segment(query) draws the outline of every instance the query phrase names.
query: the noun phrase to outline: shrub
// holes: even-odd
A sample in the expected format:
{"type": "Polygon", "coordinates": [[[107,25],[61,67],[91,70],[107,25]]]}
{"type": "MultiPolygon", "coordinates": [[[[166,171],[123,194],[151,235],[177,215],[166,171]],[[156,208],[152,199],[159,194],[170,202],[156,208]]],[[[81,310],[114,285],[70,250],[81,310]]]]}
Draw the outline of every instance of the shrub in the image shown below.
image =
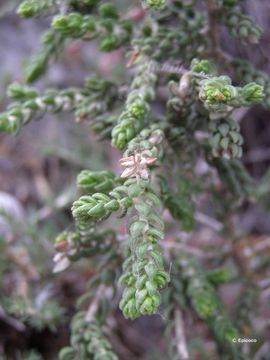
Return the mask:
{"type": "MultiPolygon", "coordinates": [[[[64,230],[55,241],[54,272],[65,270],[83,258],[90,258],[96,274],[89,282],[88,290],[79,300],[77,313],[72,320],[70,345],[60,351],[60,359],[118,359],[110,342],[107,320],[116,300],[125,318],[135,319],[141,316],[163,313],[170,340],[168,351],[170,359],[189,359],[188,348],[185,338],[183,320],[189,313],[200,318],[208,327],[216,343],[220,356],[225,359],[248,359],[240,344],[234,342],[243,332],[236,317],[235,324],[230,318],[217,291],[217,285],[233,280],[229,270],[222,268],[208,269],[180,240],[170,243],[163,214],[166,208],[181,231],[193,231],[198,220],[197,200],[200,194],[206,194],[212,203],[218,204],[211,212],[223,222],[214,222],[225,237],[236,236],[226,223],[241,201],[256,197],[256,183],[248,174],[241,162],[243,140],[239,125],[234,116],[235,109],[261,104],[270,108],[270,84],[268,76],[243,59],[237,59],[224,51],[220,39],[220,26],[225,27],[231,35],[245,45],[258,43],[262,32],[250,16],[244,15],[237,0],[205,0],[201,8],[196,6],[196,0],[143,0],[141,9],[135,1],[130,12],[113,1],[81,0],[65,1],[64,11],[59,11],[59,1],[25,0],[19,5],[18,14],[23,17],[38,17],[53,13],[50,29],[42,36],[40,49],[30,60],[25,70],[25,83],[32,83],[44,75],[51,61],[55,60],[72,38],[95,42],[102,53],[122,49],[127,56],[125,80],[103,79],[100,74],[92,74],[81,88],[50,89],[40,92],[31,86],[15,83],[9,86],[8,95],[13,101],[0,116],[0,130],[16,135],[26,124],[47,112],[71,112],[76,120],[85,124],[104,141],[111,140],[111,146],[119,150],[122,172],[82,170],[78,175],[77,184],[83,195],[72,204],[74,226],[64,230]],[[114,230],[105,228],[102,223],[114,213],[125,219],[127,235],[123,237],[114,230]],[[205,163],[206,170],[200,179],[196,170],[199,160],[205,163]],[[88,310],[83,306],[89,302],[88,310]]],[[[208,249],[216,265],[229,256],[208,249]]],[[[255,286],[252,279],[239,268],[238,276],[255,286]]],[[[202,246],[201,256],[208,251],[202,246]]],[[[8,312],[15,308],[6,306],[8,312]]]]}

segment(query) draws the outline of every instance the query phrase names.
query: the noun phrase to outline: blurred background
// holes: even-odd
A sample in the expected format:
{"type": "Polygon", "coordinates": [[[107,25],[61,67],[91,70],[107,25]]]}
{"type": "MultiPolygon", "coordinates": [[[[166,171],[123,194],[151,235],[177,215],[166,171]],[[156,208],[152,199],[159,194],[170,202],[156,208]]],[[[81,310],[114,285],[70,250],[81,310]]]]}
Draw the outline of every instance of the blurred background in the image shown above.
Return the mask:
{"type": "MultiPolygon", "coordinates": [[[[39,359],[39,353],[46,359],[56,359],[58,350],[68,342],[69,330],[66,325],[75,310],[74,305],[91,274],[84,263],[61,275],[52,275],[52,258],[54,254],[54,239],[71,221],[70,205],[76,197],[76,176],[81,169],[99,170],[109,168],[118,172],[119,153],[106,142],[100,143],[85,124],[76,124],[72,115],[47,115],[23,128],[18,137],[0,134],[0,278],[0,359],[39,359]],[[31,297],[31,303],[25,304],[8,301],[14,294],[31,297]],[[5,307],[15,316],[7,315],[5,307]]],[[[264,259],[264,275],[262,280],[264,302],[260,309],[255,309],[267,324],[266,342],[258,344],[257,359],[270,359],[270,324],[268,307],[270,294],[269,268],[270,256],[270,197],[270,175],[268,171],[270,164],[270,114],[260,106],[240,112],[242,134],[245,140],[243,161],[252,176],[263,181],[261,202],[263,207],[250,204],[243,206],[235,219],[238,231],[243,237],[236,250],[237,260],[244,266],[264,259]],[[259,350],[264,356],[268,353],[268,357],[261,357],[259,350]]],[[[26,20],[20,19],[14,11],[19,1],[11,0],[0,0],[0,110],[4,111],[7,105],[6,88],[13,81],[22,81],[22,70],[27,57],[38,49],[40,36],[50,23],[50,17],[26,20]]],[[[44,78],[34,85],[41,90],[48,87],[63,88],[70,86],[82,86],[86,76],[94,71],[110,78],[126,78],[125,57],[121,49],[108,54],[99,54],[94,44],[77,40],[69,43],[56,63],[51,64],[44,78]]],[[[162,353],[166,347],[163,335],[162,315],[134,321],[125,321],[116,308],[115,315],[111,320],[113,331],[112,342],[123,359],[164,359],[162,353]]],[[[242,48],[234,40],[223,35],[223,47],[232,54],[242,58],[249,58],[259,68],[270,74],[270,2],[266,0],[246,0],[245,5],[247,11],[265,31],[260,44],[242,48]]],[[[181,233],[182,238],[196,246],[219,241],[213,227],[201,226],[192,234],[181,233]]],[[[212,345],[206,334],[206,343],[202,344],[194,337],[194,360],[211,359],[212,345]],[[205,345],[209,352],[204,353],[205,345]]],[[[239,286],[235,284],[222,286],[221,291],[225,304],[232,305],[239,291],[239,286]]],[[[198,322],[196,334],[207,333],[203,325],[198,322]]],[[[125,224],[120,224],[119,232],[123,234],[125,224]]],[[[122,1],[129,12],[130,6],[127,1],[122,1]]],[[[168,236],[174,236],[173,230],[168,236]]]]}

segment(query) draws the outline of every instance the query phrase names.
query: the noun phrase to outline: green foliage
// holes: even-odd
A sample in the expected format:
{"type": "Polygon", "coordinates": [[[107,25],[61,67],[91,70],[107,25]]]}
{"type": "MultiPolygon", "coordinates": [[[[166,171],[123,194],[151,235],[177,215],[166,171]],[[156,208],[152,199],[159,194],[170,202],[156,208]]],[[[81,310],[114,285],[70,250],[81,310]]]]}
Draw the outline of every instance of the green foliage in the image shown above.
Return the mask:
{"type": "Polygon", "coordinates": [[[27,83],[31,83],[38,79],[42,75],[44,74],[47,68],[49,62],[52,57],[56,57],[59,52],[63,47],[64,40],[61,34],[55,33],[52,29],[43,34],[41,41],[41,46],[38,52],[29,59],[28,64],[25,68],[24,74],[24,78],[27,83]]]}
{"type": "Polygon", "coordinates": [[[257,44],[259,41],[263,31],[260,27],[256,25],[251,17],[247,16],[242,13],[240,8],[236,6],[231,6],[233,3],[226,10],[222,9],[221,12],[221,20],[224,25],[228,27],[228,29],[233,36],[239,39],[244,45],[249,43],[253,44],[257,44]]]}
{"type": "Polygon", "coordinates": [[[133,319],[141,315],[150,315],[156,313],[159,307],[161,299],[158,289],[163,287],[169,282],[169,276],[164,269],[163,259],[161,250],[157,243],[164,238],[164,224],[162,219],[157,211],[155,211],[155,207],[161,207],[160,201],[153,190],[149,187],[146,188],[142,183],[138,190],[136,188],[136,196],[133,200],[135,203],[136,214],[129,223],[129,256],[123,264],[123,269],[124,273],[120,279],[120,282],[126,285],[120,305],[125,317],[133,319]]]}
{"type": "Polygon", "coordinates": [[[71,340],[72,346],[63,348],[60,352],[59,357],[60,360],[68,360],[83,359],[90,358],[94,360],[104,359],[109,360],[117,360],[118,358],[112,350],[111,345],[103,333],[101,326],[94,318],[91,322],[85,320],[85,312],[78,312],[72,321],[71,328],[72,333],[71,340]]]}
{"type": "Polygon", "coordinates": [[[236,301],[233,311],[233,315],[237,314],[237,324],[241,330],[247,332],[245,333],[250,333],[251,329],[252,319],[257,314],[258,306],[258,289],[255,283],[250,283],[247,278],[244,284],[244,286],[236,301]]]}
{"type": "Polygon", "coordinates": [[[187,179],[181,179],[179,182],[177,191],[172,191],[165,177],[160,177],[161,194],[164,205],[170,212],[173,218],[179,221],[184,231],[188,231],[192,230],[195,222],[194,214],[195,210],[194,204],[192,200],[192,196],[194,191],[187,179]]]}
{"type": "Polygon", "coordinates": [[[18,15],[22,16],[27,18],[36,16],[44,14],[43,13],[43,12],[57,5],[57,0],[26,0],[21,3],[17,11],[18,15]]]}
{"type": "MultiPolygon", "coordinates": [[[[175,273],[178,274],[178,271],[181,275],[178,281],[183,281],[186,295],[190,302],[190,304],[200,318],[204,319],[210,329],[213,333],[221,349],[226,349],[231,355],[233,359],[242,359],[242,356],[238,346],[231,340],[234,338],[238,338],[239,334],[237,330],[233,325],[226,313],[224,307],[219,298],[214,288],[207,278],[207,277],[197,261],[190,255],[183,253],[182,254],[176,253],[175,255],[178,261],[174,262],[176,265],[175,273]]],[[[182,301],[180,301],[179,306],[182,306],[182,301]]],[[[174,301],[178,301],[176,297],[174,301]]]]}
{"type": "MultiPolygon", "coordinates": [[[[42,360],[41,354],[40,356],[37,352],[33,351],[30,351],[32,352],[20,354],[18,357],[18,360],[42,360]]],[[[5,360],[4,358],[3,360],[5,360]]]]}
{"type": "Polygon", "coordinates": [[[107,195],[102,193],[96,193],[90,197],[86,195],[75,201],[72,208],[73,216],[79,221],[85,222],[101,220],[107,217],[113,212],[121,209],[121,217],[127,212],[128,208],[132,205],[132,201],[127,194],[127,188],[124,186],[119,186],[107,195]]]}
{"type": "MultiPolygon", "coordinates": [[[[115,105],[116,99],[115,87],[113,83],[94,77],[86,78],[84,89],[75,88],[71,88],[63,90],[53,89],[47,89],[43,95],[33,88],[15,83],[11,84],[8,89],[8,96],[16,101],[10,104],[6,112],[0,114],[0,130],[13,133],[19,132],[22,126],[33,120],[36,116],[39,118],[49,111],[55,113],[63,111],[74,111],[76,115],[76,121],[82,121],[100,114],[115,105]]],[[[97,117],[92,123],[93,128],[104,136],[107,130],[107,126],[111,127],[111,122],[97,117]]]]}
{"type": "Polygon", "coordinates": [[[74,108],[74,102],[78,97],[81,98],[79,93],[74,89],[60,91],[56,90],[47,90],[43,96],[40,96],[37,91],[27,87],[22,87],[18,84],[12,84],[8,91],[11,98],[12,97],[18,101],[11,104],[6,112],[1,114],[0,121],[0,129],[8,132],[17,133],[21,128],[24,125],[31,121],[34,116],[42,115],[48,110],[55,112],[66,110],[70,110],[74,108]]]}
{"type": "Polygon", "coordinates": [[[23,322],[40,331],[44,329],[48,328],[55,331],[58,325],[62,322],[65,311],[61,306],[54,301],[47,301],[41,304],[30,304],[27,300],[22,297],[16,297],[11,299],[7,298],[0,299],[4,309],[7,313],[17,317],[23,322]]]}
{"type": "Polygon", "coordinates": [[[84,40],[91,40],[97,37],[99,38],[99,49],[102,51],[111,51],[118,48],[126,43],[130,38],[132,31],[132,23],[127,20],[119,21],[117,27],[115,26],[115,22],[118,18],[117,12],[113,5],[104,4],[99,7],[99,16],[83,15],[74,12],[67,15],[57,15],[52,22],[52,27],[56,32],[60,34],[65,38],[71,37],[74,38],[84,38],[84,40]]]}
{"type": "Polygon", "coordinates": [[[212,160],[219,174],[219,175],[223,182],[225,188],[227,188],[229,196],[232,196],[231,201],[232,201],[248,194],[254,194],[255,190],[254,186],[255,184],[254,179],[252,179],[245,168],[241,162],[236,159],[229,160],[227,159],[216,158],[212,160]]]}
{"type": "Polygon", "coordinates": [[[218,268],[211,270],[207,272],[207,279],[214,285],[218,285],[224,283],[230,282],[233,278],[235,274],[233,273],[231,269],[227,268],[223,267],[225,268],[218,268]]]}
{"type": "Polygon", "coordinates": [[[232,64],[235,70],[235,73],[237,80],[243,82],[243,83],[256,81],[255,82],[260,85],[264,88],[264,90],[265,96],[263,101],[263,105],[267,108],[269,108],[270,106],[270,80],[268,75],[262,71],[255,68],[248,60],[238,59],[233,59],[232,64]]]}
{"type": "Polygon", "coordinates": [[[149,102],[155,99],[155,86],[157,79],[156,70],[157,72],[156,64],[153,62],[149,62],[146,58],[142,57],[140,60],[140,65],[138,66],[137,73],[131,85],[132,90],[129,94],[126,103],[126,108],[120,117],[117,125],[113,129],[112,134],[113,144],[119,149],[124,149],[127,145],[146,124],[147,124],[150,111],[150,107],[149,102]]]}
{"type": "Polygon", "coordinates": [[[115,182],[116,184],[119,180],[113,172],[107,171],[93,172],[86,170],[84,170],[78,175],[77,180],[77,186],[82,189],[86,192],[92,194],[99,192],[106,193],[110,191],[114,188],[115,182]]]}
{"type": "Polygon", "coordinates": [[[250,83],[246,85],[242,88],[235,87],[231,85],[231,79],[226,76],[220,76],[218,77],[214,77],[207,79],[202,80],[199,84],[200,88],[199,97],[203,101],[205,105],[210,111],[223,112],[225,107],[229,106],[234,107],[247,106],[253,103],[262,102],[264,95],[262,86],[255,83],[250,83]]]}
{"type": "Polygon", "coordinates": [[[232,158],[242,157],[242,150],[243,138],[240,133],[240,126],[234,121],[228,118],[210,122],[209,127],[210,136],[209,137],[210,144],[212,148],[212,152],[213,156],[217,157],[232,158]]]}
{"type": "Polygon", "coordinates": [[[147,8],[152,8],[158,10],[162,10],[166,6],[166,2],[168,1],[164,0],[144,0],[142,4],[147,8]]]}

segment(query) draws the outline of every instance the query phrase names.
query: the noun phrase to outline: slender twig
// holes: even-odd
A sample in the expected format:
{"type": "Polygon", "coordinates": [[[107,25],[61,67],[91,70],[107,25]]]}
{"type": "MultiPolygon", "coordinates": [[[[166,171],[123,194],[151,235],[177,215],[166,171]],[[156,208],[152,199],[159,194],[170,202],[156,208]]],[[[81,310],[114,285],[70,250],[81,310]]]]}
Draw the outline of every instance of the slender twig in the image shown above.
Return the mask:
{"type": "Polygon", "coordinates": [[[261,292],[261,298],[264,299],[269,299],[270,297],[270,288],[268,288],[264,290],[261,292]]]}
{"type": "Polygon", "coordinates": [[[25,331],[26,328],[25,325],[16,319],[8,315],[4,310],[0,304],[0,318],[3,320],[9,325],[14,328],[18,331],[21,332],[25,331]]]}
{"type": "Polygon", "coordinates": [[[223,224],[218,221],[217,220],[212,218],[205,214],[197,211],[195,214],[195,219],[202,224],[205,225],[209,226],[209,227],[218,232],[222,230],[223,228],[223,224]]]}
{"type": "Polygon", "coordinates": [[[59,10],[61,15],[65,15],[66,14],[68,9],[67,2],[62,0],[60,0],[59,3],[59,10]]]}
{"type": "Polygon", "coordinates": [[[206,5],[208,17],[208,23],[206,27],[204,28],[202,33],[204,33],[209,36],[210,42],[210,50],[211,51],[207,52],[207,56],[213,57],[221,61],[225,61],[229,63],[230,64],[233,58],[230,54],[223,50],[220,46],[219,38],[218,19],[218,14],[219,8],[217,5],[216,0],[206,0],[206,5]]]}
{"type": "Polygon", "coordinates": [[[189,357],[186,340],[184,329],[184,322],[182,313],[180,309],[176,309],[178,310],[175,310],[175,332],[177,343],[177,350],[179,355],[179,359],[183,360],[187,360],[189,357]]]}
{"type": "Polygon", "coordinates": [[[86,313],[85,320],[90,322],[93,318],[98,309],[100,299],[102,298],[104,294],[106,289],[105,285],[101,284],[98,288],[93,301],[90,304],[88,309],[86,313]]]}
{"type": "Polygon", "coordinates": [[[268,148],[256,148],[248,152],[244,158],[244,162],[247,163],[251,163],[264,162],[269,160],[270,158],[270,149],[268,148]]]}
{"type": "Polygon", "coordinates": [[[260,280],[257,282],[257,283],[260,288],[264,288],[268,286],[270,286],[270,279],[268,278],[260,280]]]}
{"type": "Polygon", "coordinates": [[[253,249],[257,252],[262,251],[270,247],[270,238],[268,237],[265,239],[260,241],[253,246],[253,249]]]}
{"type": "Polygon", "coordinates": [[[262,360],[268,355],[270,351],[270,347],[268,343],[266,341],[259,349],[255,355],[255,360],[262,360]]]}
{"type": "Polygon", "coordinates": [[[165,249],[178,249],[191,254],[199,258],[205,258],[205,252],[202,251],[194,247],[188,246],[184,244],[175,242],[164,242],[160,245],[165,249]]]}
{"type": "Polygon", "coordinates": [[[203,251],[193,246],[186,245],[178,242],[179,240],[174,241],[176,242],[165,242],[161,243],[161,246],[165,249],[178,249],[193,255],[194,256],[201,259],[214,259],[218,256],[228,256],[232,251],[232,246],[231,244],[227,244],[221,249],[216,250],[210,253],[205,251],[203,251]]]}

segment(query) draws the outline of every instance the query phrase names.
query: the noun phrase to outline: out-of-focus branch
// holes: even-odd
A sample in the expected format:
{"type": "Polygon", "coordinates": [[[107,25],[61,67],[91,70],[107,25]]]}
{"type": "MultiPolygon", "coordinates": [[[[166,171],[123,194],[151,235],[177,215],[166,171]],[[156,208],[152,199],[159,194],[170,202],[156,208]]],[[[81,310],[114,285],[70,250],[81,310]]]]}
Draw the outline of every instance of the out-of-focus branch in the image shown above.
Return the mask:
{"type": "Polygon", "coordinates": [[[211,51],[214,56],[218,53],[219,49],[218,33],[217,14],[216,15],[217,10],[216,1],[214,0],[207,0],[206,2],[208,18],[208,33],[210,41],[211,51]]]}
{"type": "Polygon", "coordinates": [[[198,211],[195,214],[195,219],[202,224],[205,225],[209,226],[211,228],[216,231],[221,231],[223,227],[222,223],[221,223],[215,219],[214,219],[207,215],[198,211]]]}
{"type": "Polygon", "coordinates": [[[175,316],[174,314],[175,320],[175,332],[177,344],[177,350],[179,355],[179,359],[183,360],[187,360],[189,357],[186,340],[184,329],[184,322],[182,313],[180,309],[179,308],[175,310],[175,316]]]}
{"type": "Polygon", "coordinates": [[[96,294],[93,301],[90,304],[86,314],[85,319],[87,321],[91,321],[93,318],[95,314],[98,309],[100,299],[101,299],[105,292],[106,288],[102,283],[97,290],[96,294]]]}
{"type": "Polygon", "coordinates": [[[26,328],[24,324],[16,319],[8,315],[4,310],[0,304],[0,319],[4,320],[7,324],[14,328],[18,331],[21,332],[25,331],[26,328]]]}

